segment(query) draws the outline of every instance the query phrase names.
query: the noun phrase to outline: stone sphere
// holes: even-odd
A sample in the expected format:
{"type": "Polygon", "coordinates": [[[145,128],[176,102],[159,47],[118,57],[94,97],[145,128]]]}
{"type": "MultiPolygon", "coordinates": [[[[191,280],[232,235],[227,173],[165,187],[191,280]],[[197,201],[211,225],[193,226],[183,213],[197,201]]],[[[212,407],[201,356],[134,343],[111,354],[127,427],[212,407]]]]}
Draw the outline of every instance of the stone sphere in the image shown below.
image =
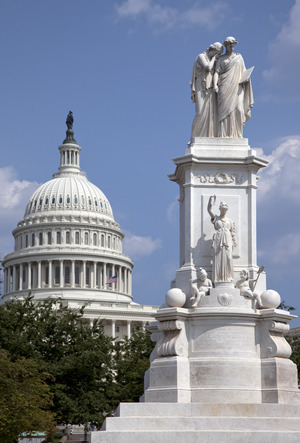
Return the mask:
{"type": "Polygon", "coordinates": [[[276,308],[280,305],[281,301],[281,298],[278,292],[274,291],[276,290],[268,289],[270,290],[265,290],[261,295],[261,301],[264,308],[276,308]]]}
{"type": "Polygon", "coordinates": [[[185,294],[181,289],[177,288],[173,288],[169,290],[166,295],[166,302],[168,306],[173,307],[182,307],[185,303],[186,299],[186,295],[185,294]]]}

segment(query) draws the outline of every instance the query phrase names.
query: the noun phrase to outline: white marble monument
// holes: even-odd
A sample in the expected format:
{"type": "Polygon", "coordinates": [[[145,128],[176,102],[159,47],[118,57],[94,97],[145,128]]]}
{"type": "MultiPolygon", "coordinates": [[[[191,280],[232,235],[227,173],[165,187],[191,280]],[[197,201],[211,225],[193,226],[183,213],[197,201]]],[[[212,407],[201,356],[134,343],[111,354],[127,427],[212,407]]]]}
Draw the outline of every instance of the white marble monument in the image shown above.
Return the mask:
{"type": "Polygon", "coordinates": [[[253,100],[250,78],[251,70],[246,70],[242,56],[232,52],[237,42],[232,36],[223,42],[227,52],[219,57],[217,42],[195,60],[191,82],[192,97],[196,103],[196,116],[193,123],[192,136],[184,156],[175,159],[176,171],[168,177],[180,186],[180,265],[165,301],[156,314],[156,322],[150,326],[156,346],[151,356],[151,365],[145,376],[144,404],[121,404],[114,418],[107,418],[104,427],[105,431],[93,437],[92,442],[131,442],[136,440],[144,442],[227,442],[238,441],[249,442],[300,441],[300,397],[296,365],[290,359],[291,349],[284,336],[289,330],[289,322],[295,317],[278,308],[281,296],[275,291],[266,288],[266,272],[257,264],[256,235],[256,205],[257,171],[267,165],[267,161],[259,157],[242,136],[244,123],[249,119],[253,100]]]}

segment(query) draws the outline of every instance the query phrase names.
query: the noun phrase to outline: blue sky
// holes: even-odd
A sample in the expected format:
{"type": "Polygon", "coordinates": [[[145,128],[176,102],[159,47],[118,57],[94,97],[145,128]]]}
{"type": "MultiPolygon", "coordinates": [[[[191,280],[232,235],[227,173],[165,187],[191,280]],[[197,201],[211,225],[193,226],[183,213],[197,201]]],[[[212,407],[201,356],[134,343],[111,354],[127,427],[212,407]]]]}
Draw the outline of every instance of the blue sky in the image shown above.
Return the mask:
{"type": "MultiPolygon", "coordinates": [[[[126,234],[125,251],[134,259],[133,294],[136,302],[147,304],[161,304],[178,267],[178,188],[166,178],[174,169],[172,158],[183,155],[189,138],[195,107],[190,99],[189,81],[194,58],[214,41],[222,41],[230,34],[238,39],[236,51],[242,53],[247,67],[255,65],[252,80],[255,102],[251,120],[246,124],[244,134],[252,148],[258,148],[273,163],[260,175],[258,195],[258,263],[266,266],[268,287],[277,290],[288,304],[295,306],[300,315],[300,259],[300,120],[299,115],[300,87],[300,0],[273,1],[241,0],[208,1],[135,0],[119,1],[83,0],[1,0],[0,7],[1,72],[0,77],[0,140],[1,152],[0,175],[0,252],[2,257],[13,249],[12,230],[23,215],[27,200],[38,185],[50,179],[59,166],[58,146],[65,137],[65,119],[69,110],[73,110],[75,138],[82,147],[81,164],[89,179],[105,193],[111,203],[115,217],[126,234]]],[[[299,319],[291,325],[300,325],[299,319]]]]}

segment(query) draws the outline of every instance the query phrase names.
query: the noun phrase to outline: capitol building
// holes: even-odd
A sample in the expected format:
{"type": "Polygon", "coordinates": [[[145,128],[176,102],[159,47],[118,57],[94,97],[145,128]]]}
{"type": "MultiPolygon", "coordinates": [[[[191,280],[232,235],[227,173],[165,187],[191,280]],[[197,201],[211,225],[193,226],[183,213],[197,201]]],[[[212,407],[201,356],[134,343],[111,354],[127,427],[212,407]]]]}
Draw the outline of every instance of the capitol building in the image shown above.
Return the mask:
{"type": "Polygon", "coordinates": [[[151,322],[159,306],[141,305],[133,302],[132,291],[132,275],[133,261],[122,252],[122,242],[124,235],[114,217],[110,203],[102,191],[88,180],[80,167],[80,156],[81,148],[74,138],[72,113],[70,111],[66,122],[68,127],[65,140],[59,148],[60,156],[60,165],[57,173],[53,174],[53,178],[39,187],[30,198],[26,207],[24,217],[13,231],[15,250],[3,259],[4,280],[3,297],[4,301],[14,298],[22,298],[30,294],[38,301],[52,298],[61,300],[63,305],[76,310],[84,306],[84,319],[92,323],[94,319],[101,318],[104,332],[108,335],[121,339],[126,336],[130,337],[132,330],[137,326],[142,327],[151,322]]]}

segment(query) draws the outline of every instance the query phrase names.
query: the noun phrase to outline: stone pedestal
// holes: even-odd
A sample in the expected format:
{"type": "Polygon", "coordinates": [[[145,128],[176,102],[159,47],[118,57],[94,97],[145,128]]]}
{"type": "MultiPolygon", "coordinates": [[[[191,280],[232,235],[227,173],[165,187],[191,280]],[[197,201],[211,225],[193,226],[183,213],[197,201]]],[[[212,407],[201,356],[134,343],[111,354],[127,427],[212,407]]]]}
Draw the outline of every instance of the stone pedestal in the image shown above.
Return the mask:
{"type": "MultiPolygon", "coordinates": [[[[175,443],[183,441],[192,442],[249,442],[300,441],[300,398],[296,365],[290,359],[291,349],[284,336],[289,330],[289,323],[294,317],[288,312],[274,308],[280,304],[280,296],[274,291],[266,291],[265,273],[259,277],[251,289],[250,280],[243,286],[237,281],[242,270],[255,281],[258,274],[256,254],[256,193],[257,171],[268,163],[256,155],[245,139],[200,138],[191,140],[185,156],[175,159],[176,171],[169,177],[180,186],[180,263],[172,289],[156,315],[156,321],[149,327],[156,345],[151,357],[151,365],[145,376],[144,404],[121,404],[114,418],[107,418],[104,427],[105,431],[92,436],[92,442],[116,442],[125,443],[133,441],[175,443]],[[212,280],[212,245],[214,230],[207,207],[211,195],[216,195],[216,202],[225,201],[228,205],[228,217],[235,222],[237,234],[237,245],[233,251],[234,279],[231,272],[227,281],[216,279],[212,286],[201,269],[199,279],[195,281],[198,269],[203,268],[212,280]],[[264,309],[260,304],[259,295],[266,302],[264,309]]],[[[220,230],[225,233],[227,220],[222,219],[220,230]]],[[[225,243],[218,247],[229,246],[224,233],[225,243]]]]}
{"type": "MultiPolygon", "coordinates": [[[[184,156],[173,159],[176,166],[174,174],[169,175],[170,180],[178,183],[180,191],[180,266],[176,274],[175,286],[182,289],[189,299],[191,289],[189,282],[190,277],[196,278],[196,269],[203,267],[211,279],[212,259],[212,240],[214,229],[207,211],[208,198],[212,195],[216,194],[217,206],[214,208],[217,212],[220,201],[226,201],[229,207],[228,216],[235,222],[237,235],[237,245],[234,249],[233,253],[236,281],[241,269],[249,269],[251,279],[256,275],[257,270],[256,227],[256,205],[257,171],[269,164],[266,160],[257,156],[255,150],[251,149],[247,139],[217,138],[201,138],[192,138],[184,156]]],[[[261,292],[266,289],[265,275],[259,278],[257,289],[261,292]]]]}
{"type": "Polygon", "coordinates": [[[247,306],[231,307],[224,305],[210,306],[206,299],[206,306],[194,309],[176,308],[164,308],[159,310],[156,317],[157,322],[150,327],[157,344],[153,353],[145,391],[145,402],[152,402],[233,403],[300,403],[296,365],[290,359],[291,349],[283,335],[289,331],[288,322],[295,318],[287,312],[276,309],[255,310],[247,306]]]}

